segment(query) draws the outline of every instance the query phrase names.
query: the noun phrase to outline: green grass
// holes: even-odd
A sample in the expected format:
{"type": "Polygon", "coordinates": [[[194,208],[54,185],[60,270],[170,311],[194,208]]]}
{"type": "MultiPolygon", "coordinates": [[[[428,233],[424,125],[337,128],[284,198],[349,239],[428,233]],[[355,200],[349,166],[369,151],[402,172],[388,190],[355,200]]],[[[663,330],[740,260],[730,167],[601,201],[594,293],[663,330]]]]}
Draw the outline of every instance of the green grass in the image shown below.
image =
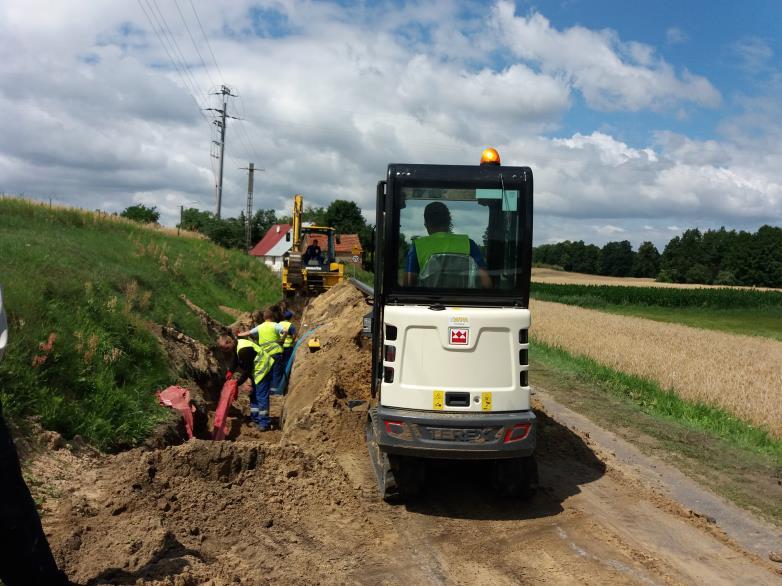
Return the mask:
{"type": "Polygon", "coordinates": [[[657,383],[609,368],[588,357],[573,355],[560,348],[550,346],[533,339],[530,352],[532,359],[557,370],[575,375],[579,379],[598,386],[601,390],[628,400],[645,413],[681,423],[692,429],[705,432],[745,449],[771,456],[782,466],[782,440],[775,439],[764,430],[747,423],[719,408],[683,400],[671,390],[661,388],[657,383]]]}
{"type": "Polygon", "coordinates": [[[645,287],[610,285],[581,285],[532,282],[531,293],[536,298],[547,301],[555,301],[577,305],[586,304],[593,307],[603,305],[643,305],[674,308],[687,307],[697,307],[719,309],[782,307],[782,291],[772,291],[732,288],[695,288],[645,287]]]}
{"type": "Polygon", "coordinates": [[[209,341],[200,322],[179,297],[181,293],[227,324],[234,320],[218,308],[222,305],[244,310],[256,309],[279,298],[280,284],[262,263],[241,253],[223,249],[201,239],[177,236],[78,210],[49,208],[17,199],[0,199],[0,272],[11,329],[9,350],[0,368],[0,395],[6,412],[13,417],[39,415],[45,427],[59,431],[68,437],[78,434],[104,450],[132,445],[142,440],[166,413],[158,406],[153,392],[177,379],[147,323],[168,324],[201,341],[209,341]],[[48,351],[44,345],[53,333],[56,337],[48,351]]]}
{"type": "Polygon", "coordinates": [[[369,271],[364,270],[360,268],[354,267],[345,267],[345,273],[346,277],[351,277],[356,279],[371,287],[375,286],[374,285],[374,273],[369,271]]]}
{"type": "Polygon", "coordinates": [[[601,285],[568,285],[541,283],[533,283],[531,294],[535,299],[585,307],[623,315],[628,315],[661,321],[748,335],[757,335],[782,340],[782,292],[721,288],[684,289],[601,285]]]}
{"type": "Polygon", "coordinates": [[[599,308],[600,310],[621,315],[635,316],[662,322],[677,323],[693,327],[722,331],[738,334],[767,337],[782,341],[782,308],[773,307],[756,309],[743,308],[731,309],[714,309],[694,307],[690,308],[677,308],[673,309],[648,306],[639,306],[607,305],[599,308]]]}

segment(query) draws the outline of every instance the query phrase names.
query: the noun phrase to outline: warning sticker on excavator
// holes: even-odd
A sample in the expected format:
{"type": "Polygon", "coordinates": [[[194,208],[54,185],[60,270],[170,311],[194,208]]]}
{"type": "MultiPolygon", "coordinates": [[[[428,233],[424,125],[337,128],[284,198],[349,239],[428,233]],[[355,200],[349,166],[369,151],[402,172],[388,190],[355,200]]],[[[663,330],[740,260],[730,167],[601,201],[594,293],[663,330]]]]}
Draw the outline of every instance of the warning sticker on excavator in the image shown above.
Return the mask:
{"type": "Polygon", "coordinates": [[[444,406],[444,391],[440,390],[435,390],[437,391],[433,391],[433,410],[443,410],[444,406]]]}
{"type": "Polygon", "coordinates": [[[492,392],[481,392],[481,407],[483,411],[492,411],[492,392]]]}

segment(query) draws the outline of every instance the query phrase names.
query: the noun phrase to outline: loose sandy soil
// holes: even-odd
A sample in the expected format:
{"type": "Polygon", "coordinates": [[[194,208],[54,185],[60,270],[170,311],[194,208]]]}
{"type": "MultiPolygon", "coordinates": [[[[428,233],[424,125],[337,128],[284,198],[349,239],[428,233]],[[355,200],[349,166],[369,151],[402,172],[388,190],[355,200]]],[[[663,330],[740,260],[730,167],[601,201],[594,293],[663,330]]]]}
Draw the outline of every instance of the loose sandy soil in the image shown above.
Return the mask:
{"type": "MultiPolygon", "coordinates": [[[[197,440],[161,448],[140,448],[117,455],[100,455],[85,449],[44,449],[28,458],[35,494],[43,500],[44,524],[56,556],[72,579],[84,584],[256,584],[279,583],[401,584],[638,583],[739,583],[772,584],[781,581],[771,565],[735,547],[717,528],[644,485],[635,474],[585,436],[563,426],[540,411],[539,456],[542,490],[530,503],[497,498],[485,483],[485,467],[480,464],[431,465],[427,496],[403,506],[378,502],[363,439],[364,410],[354,402],[368,398],[369,353],[360,337],[361,317],[368,310],[360,295],[346,284],[315,300],[306,311],[304,330],[315,325],[323,349],[316,353],[299,352],[285,411],[285,430],[260,434],[246,425],[247,398],[242,396],[231,416],[230,442],[197,440]]],[[[273,401],[273,412],[280,413],[282,400],[273,401]]]]}

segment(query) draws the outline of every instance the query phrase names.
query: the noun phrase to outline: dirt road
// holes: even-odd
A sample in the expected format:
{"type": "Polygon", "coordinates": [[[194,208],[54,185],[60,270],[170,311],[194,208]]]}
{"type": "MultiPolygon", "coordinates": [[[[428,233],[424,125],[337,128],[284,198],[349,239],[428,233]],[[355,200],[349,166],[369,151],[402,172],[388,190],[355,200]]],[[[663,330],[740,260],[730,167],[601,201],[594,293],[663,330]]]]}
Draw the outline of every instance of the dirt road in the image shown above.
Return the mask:
{"type": "MultiPolygon", "coordinates": [[[[232,414],[232,441],[214,443],[200,439],[159,449],[138,449],[112,456],[62,449],[42,453],[31,463],[38,496],[44,498],[44,523],[56,555],[73,580],[91,584],[189,584],[343,583],[366,584],[673,583],[731,583],[776,584],[782,580],[769,563],[741,550],[707,520],[689,515],[687,510],[646,486],[639,477],[598,446],[540,411],[539,459],[542,491],[529,503],[497,498],[486,483],[486,468],[480,463],[431,465],[427,494],[417,502],[396,506],[378,502],[363,439],[364,412],[349,401],[367,399],[368,353],[360,338],[361,315],[367,310],[359,294],[347,286],[315,300],[305,316],[306,327],[323,324],[317,333],[323,349],[315,354],[299,354],[285,411],[285,430],[261,434],[242,424],[246,397],[232,414]]],[[[273,409],[279,416],[282,401],[274,400],[273,409]]]]}

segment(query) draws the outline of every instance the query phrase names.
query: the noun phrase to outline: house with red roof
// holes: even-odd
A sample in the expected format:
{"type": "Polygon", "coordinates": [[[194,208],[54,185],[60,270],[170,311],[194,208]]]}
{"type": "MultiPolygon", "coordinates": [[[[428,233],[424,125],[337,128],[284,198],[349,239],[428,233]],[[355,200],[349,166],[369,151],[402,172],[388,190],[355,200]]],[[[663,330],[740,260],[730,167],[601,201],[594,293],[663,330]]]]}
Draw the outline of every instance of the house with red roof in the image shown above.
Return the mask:
{"type": "Polygon", "coordinates": [[[265,235],[249,252],[250,255],[257,257],[268,265],[273,271],[280,272],[283,266],[283,255],[290,250],[292,243],[292,228],[290,224],[276,224],[271,226],[265,235]]]}
{"type": "Polygon", "coordinates": [[[363,249],[357,234],[341,234],[339,243],[335,244],[335,254],[337,262],[342,262],[346,264],[354,264],[360,267],[363,262],[363,249]]]}

